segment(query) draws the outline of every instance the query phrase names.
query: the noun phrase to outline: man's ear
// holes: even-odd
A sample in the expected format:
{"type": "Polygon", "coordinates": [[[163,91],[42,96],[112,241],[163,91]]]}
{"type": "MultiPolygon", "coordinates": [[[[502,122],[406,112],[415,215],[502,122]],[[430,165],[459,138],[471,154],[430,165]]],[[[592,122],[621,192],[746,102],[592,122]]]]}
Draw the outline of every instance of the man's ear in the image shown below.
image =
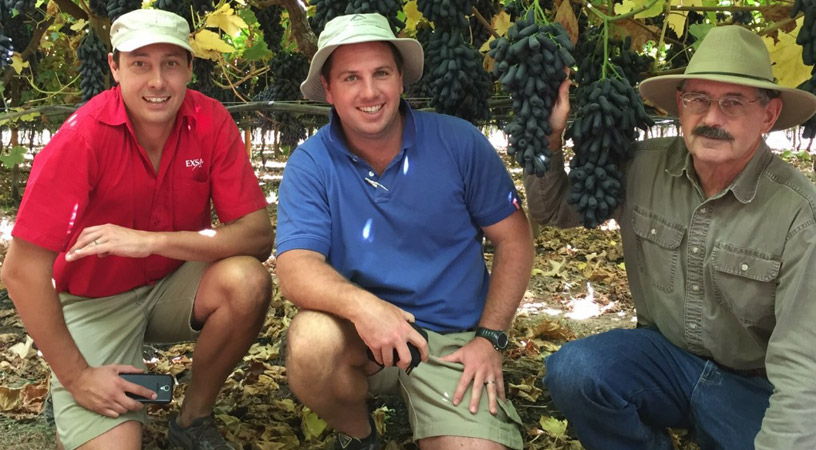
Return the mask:
{"type": "MultiPolygon", "coordinates": [[[[108,53],[108,63],[112,74],[114,79],[118,84],[119,81],[118,74],[119,68],[113,58],[113,53],[108,53]]],[[[120,57],[121,59],[121,55],[120,53],[120,57]]]]}
{"type": "Polygon", "coordinates": [[[323,86],[326,99],[326,103],[333,104],[333,101],[331,93],[329,81],[324,77],[320,75],[320,81],[323,86]]]}
{"type": "Polygon", "coordinates": [[[782,100],[779,98],[772,98],[769,102],[765,107],[762,125],[762,133],[768,133],[772,128],[781,113],[783,106],[782,100]]]}

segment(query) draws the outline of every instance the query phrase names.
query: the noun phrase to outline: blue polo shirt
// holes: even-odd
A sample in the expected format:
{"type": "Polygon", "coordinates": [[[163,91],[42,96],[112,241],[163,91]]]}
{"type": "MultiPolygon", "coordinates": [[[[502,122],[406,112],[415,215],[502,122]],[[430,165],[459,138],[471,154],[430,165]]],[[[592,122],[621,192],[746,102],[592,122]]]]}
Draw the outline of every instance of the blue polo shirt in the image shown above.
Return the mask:
{"type": "Polygon", "coordinates": [[[350,281],[383,299],[414,314],[419,325],[441,333],[476,327],[481,315],[486,297],[489,277],[483,256],[481,228],[500,222],[519,208],[517,193],[502,161],[485,136],[471,124],[459,118],[433,113],[413,111],[404,100],[401,107],[405,120],[401,150],[380,177],[369,164],[349,151],[344,140],[339,118],[332,109],[331,121],[290,155],[280,186],[276,245],[278,255],[293,249],[309,249],[325,255],[329,264],[350,281]]]}

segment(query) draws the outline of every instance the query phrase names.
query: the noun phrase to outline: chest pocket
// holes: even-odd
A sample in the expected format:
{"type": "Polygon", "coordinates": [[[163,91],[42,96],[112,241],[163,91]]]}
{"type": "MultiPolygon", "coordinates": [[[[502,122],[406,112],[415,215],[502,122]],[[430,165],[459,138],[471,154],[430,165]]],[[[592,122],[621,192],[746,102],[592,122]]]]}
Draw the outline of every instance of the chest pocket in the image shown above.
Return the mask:
{"type": "Polygon", "coordinates": [[[728,309],[745,325],[751,326],[772,324],[774,316],[774,303],[778,276],[781,262],[768,256],[760,255],[749,249],[742,249],[721,243],[717,243],[712,253],[711,273],[714,289],[714,296],[717,302],[728,309]]]}
{"type": "Polygon", "coordinates": [[[655,288],[668,293],[672,292],[677,274],[680,255],[680,246],[686,233],[686,228],[682,225],[673,223],[643,208],[635,207],[633,211],[632,226],[636,237],[637,253],[636,258],[639,271],[644,279],[648,279],[655,288]]]}

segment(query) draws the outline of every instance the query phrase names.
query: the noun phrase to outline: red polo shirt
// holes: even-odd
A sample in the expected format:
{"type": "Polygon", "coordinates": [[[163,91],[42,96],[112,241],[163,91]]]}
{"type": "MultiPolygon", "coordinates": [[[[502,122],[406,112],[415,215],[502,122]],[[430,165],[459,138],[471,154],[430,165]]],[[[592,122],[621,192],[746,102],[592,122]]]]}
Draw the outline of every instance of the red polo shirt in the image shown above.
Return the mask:
{"type": "Polygon", "coordinates": [[[147,153],[136,140],[118,86],[96,96],[67,119],[45,148],[35,159],[12,235],[59,253],[53,268],[57,291],[88,297],[100,297],[112,295],[155,282],[180,266],[183,262],[156,255],[144,258],[104,257],[89,256],[74,262],[65,262],[65,252],[72,246],[83,229],[90,226],[110,223],[133,229],[151,231],[196,231],[211,227],[211,200],[220,221],[229,222],[266,206],[265,199],[248,159],[237,126],[222,104],[195,91],[188,90],[162,154],[158,175],[154,170],[147,153]]]}

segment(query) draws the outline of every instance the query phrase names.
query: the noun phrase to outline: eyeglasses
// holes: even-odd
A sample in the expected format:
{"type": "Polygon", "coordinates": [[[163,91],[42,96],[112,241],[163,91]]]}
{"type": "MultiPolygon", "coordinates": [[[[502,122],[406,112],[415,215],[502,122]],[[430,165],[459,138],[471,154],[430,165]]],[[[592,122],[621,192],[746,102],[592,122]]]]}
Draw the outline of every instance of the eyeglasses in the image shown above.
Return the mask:
{"type": "Polygon", "coordinates": [[[701,114],[707,111],[712,102],[718,103],[721,111],[728,116],[735,117],[744,116],[748,111],[749,104],[756,102],[760,99],[748,100],[742,97],[736,96],[728,96],[716,99],[700,93],[682,93],[681,98],[684,109],[693,114],[701,114]]]}

